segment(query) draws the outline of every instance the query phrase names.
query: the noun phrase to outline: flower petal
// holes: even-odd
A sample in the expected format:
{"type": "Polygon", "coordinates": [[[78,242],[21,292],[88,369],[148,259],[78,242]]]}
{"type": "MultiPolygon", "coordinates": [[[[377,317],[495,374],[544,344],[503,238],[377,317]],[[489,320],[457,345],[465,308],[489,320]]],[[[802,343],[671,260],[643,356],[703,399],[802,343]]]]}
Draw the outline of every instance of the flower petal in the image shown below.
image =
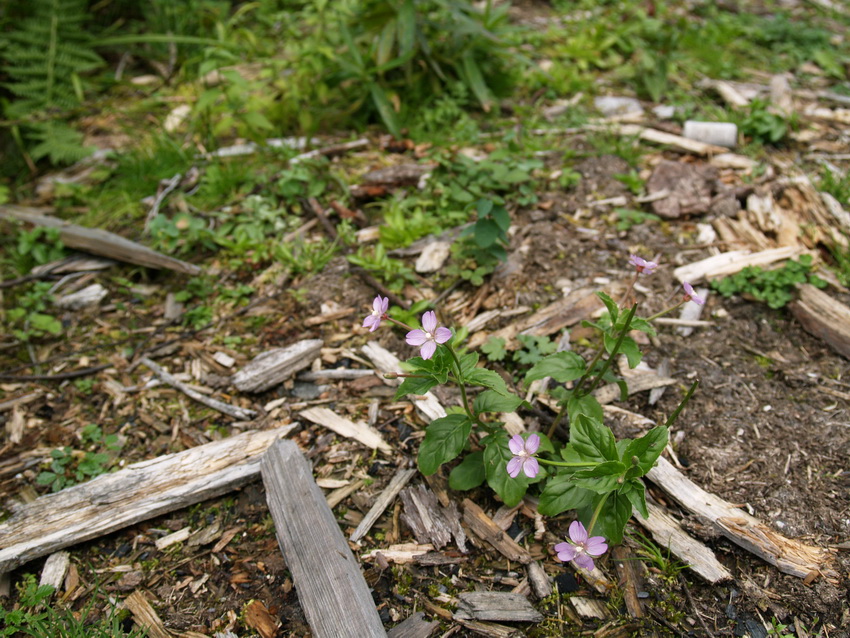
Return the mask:
{"type": "Polygon", "coordinates": [[[381,305],[381,309],[380,309],[382,314],[386,313],[388,311],[389,299],[386,297],[384,297],[381,305]]]}
{"type": "Polygon", "coordinates": [[[527,438],[525,445],[525,450],[530,454],[535,454],[538,449],[540,445],[540,438],[538,434],[534,433],[527,438]]]}
{"type": "Polygon", "coordinates": [[[595,557],[600,556],[608,550],[608,545],[604,537],[600,536],[595,536],[588,539],[585,544],[585,550],[587,554],[595,557]]]}
{"type": "Polygon", "coordinates": [[[520,470],[522,466],[522,460],[519,456],[514,456],[507,464],[507,471],[508,475],[512,478],[516,478],[519,474],[520,470]]]}
{"type": "Polygon", "coordinates": [[[452,337],[452,333],[450,329],[441,326],[437,328],[434,334],[435,341],[440,344],[444,343],[452,337]]]}
{"type": "Polygon", "coordinates": [[[424,331],[419,329],[415,329],[407,333],[406,337],[406,341],[409,345],[414,346],[421,346],[428,341],[424,331]]]}
{"type": "Polygon", "coordinates": [[[518,455],[523,451],[525,443],[521,435],[515,433],[509,440],[508,446],[510,450],[514,455],[518,455]]]}
{"type": "Polygon", "coordinates": [[[568,562],[574,559],[576,555],[576,548],[569,543],[563,542],[563,543],[556,544],[554,548],[557,553],[558,559],[564,562],[568,562]]]}
{"type": "Polygon", "coordinates": [[[370,331],[374,331],[377,327],[374,323],[378,322],[378,318],[371,314],[366,316],[363,323],[363,327],[370,327],[370,331]]]}
{"type": "Polygon", "coordinates": [[[578,567],[591,571],[594,569],[594,563],[593,559],[589,556],[585,554],[577,554],[573,560],[578,567]]]}
{"type": "Polygon", "coordinates": [[[569,528],[569,536],[572,541],[577,544],[584,544],[588,537],[586,529],[580,521],[577,520],[572,522],[569,528]]]}
{"type": "Polygon", "coordinates": [[[437,348],[437,344],[432,340],[428,340],[421,346],[420,353],[421,357],[426,360],[431,358],[435,352],[437,348]]]}
{"type": "Polygon", "coordinates": [[[372,305],[373,311],[376,315],[380,315],[384,312],[382,299],[380,296],[376,296],[374,300],[372,305]]]}
{"type": "Polygon", "coordinates": [[[540,469],[537,459],[531,457],[527,457],[523,463],[523,470],[527,477],[532,478],[536,477],[540,469]]]}
{"type": "Polygon", "coordinates": [[[421,322],[424,330],[433,335],[438,325],[436,315],[434,311],[429,311],[423,314],[421,322]]]}

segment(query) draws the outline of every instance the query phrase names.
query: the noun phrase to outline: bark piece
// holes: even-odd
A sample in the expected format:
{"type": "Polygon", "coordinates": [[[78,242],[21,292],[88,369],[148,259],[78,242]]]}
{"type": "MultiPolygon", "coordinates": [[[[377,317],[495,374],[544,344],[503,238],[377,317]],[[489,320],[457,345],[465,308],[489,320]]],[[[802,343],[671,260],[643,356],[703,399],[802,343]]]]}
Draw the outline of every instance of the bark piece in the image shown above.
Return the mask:
{"type": "Polygon", "coordinates": [[[182,392],[192,399],[204,405],[241,421],[249,421],[258,415],[256,411],[231,405],[205,396],[181,382],[147,357],[142,357],[138,361],[146,366],[160,379],[164,382],[182,392]]]}
{"type": "Polygon", "coordinates": [[[652,202],[652,209],[655,214],[668,219],[673,219],[686,215],[702,214],[708,211],[711,205],[713,185],[717,178],[717,169],[709,165],[699,166],[678,162],[662,161],[656,167],[646,185],[649,194],[665,190],[669,191],[669,196],[652,202]]]}
{"type": "Polygon", "coordinates": [[[809,284],[799,286],[799,298],[790,304],[791,312],[804,328],[808,332],[824,340],[837,352],[846,358],[850,358],[850,308],[834,299],[826,293],[809,284]]]}
{"type": "Polygon", "coordinates": [[[324,496],[314,480],[311,465],[293,441],[281,441],[271,445],[262,462],[262,475],[266,489],[268,505],[275,524],[278,541],[293,579],[301,606],[315,638],[365,638],[386,636],[368,586],[324,496]]]}
{"type": "Polygon", "coordinates": [[[249,432],[180,452],[137,463],[117,472],[99,476],[86,483],[65,489],[60,492],[43,496],[13,512],[12,516],[0,524],[0,572],[9,571],[31,560],[86,540],[93,539],[132,524],[218,496],[250,481],[258,474],[262,454],[271,443],[294,429],[297,423],[272,430],[249,432]]]}
{"type": "Polygon", "coordinates": [[[280,626],[280,621],[272,616],[264,604],[258,600],[252,600],[244,609],[244,619],[246,624],[260,634],[261,638],[276,638],[280,626]]]}
{"type": "Polygon", "coordinates": [[[319,354],[323,341],[319,339],[307,339],[283,348],[276,348],[262,353],[256,357],[233,376],[233,383],[240,391],[256,393],[264,391],[280,383],[304,368],[308,367],[314,358],[319,354]]]}
{"type": "Polygon", "coordinates": [[[647,474],[648,478],[670,495],[684,507],[693,513],[705,519],[730,540],[776,567],[784,573],[804,578],[819,574],[836,584],[839,575],[831,568],[834,558],[832,550],[811,546],[780,535],[754,517],[717,496],[707,492],[688,479],[664,458],[660,457],[655,467],[647,474]]]}
{"type": "Polygon", "coordinates": [[[527,564],[526,568],[529,582],[534,593],[538,599],[543,599],[552,594],[553,589],[548,575],[539,561],[534,561],[527,564]]]}
{"type": "Polygon", "coordinates": [[[461,552],[466,553],[466,536],[460,523],[458,510],[454,502],[450,501],[448,506],[440,506],[435,495],[426,485],[418,485],[401,491],[401,498],[404,505],[402,519],[413,532],[418,543],[431,543],[436,549],[440,549],[449,543],[453,537],[458,548],[461,552]]]}
{"type": "Polygon", "coordinates": [[[405,620],[388,631],[387,634],[388,638],[428,638],[438,630],[440,625],[439,621],[426,621],[424,612],[419,611],[414,613],[405,620]]]}
{"type": "Polygon", "coordinates": [[[350,541],[357,543],[365,536],[374,524],[411,478],[416,474],[417,470],[411,469],[400,468],[366,515],[362,520],[350,537],[350,541]]]}
{"type": "Polygon", "coordinates": [[[535,609],[524,595],[508,592],[466,592],[459,594],[458,610],[454,613],[456,618],[467,620],[501,621],[514,622],[541,622],[543,618],[542,614],[535,609]]]}
{"type": "Polygon", "coordinates": [[[0,209],[0,219],[14,219],[36,226],[58,228],[63,244],[69,247],[124,262],[156,269],[167,269],[196,276],[202,271],[199,267],[163,254],[113,233],[99,229],[79,226],[45,214],[37,209],[12,205],[2,205],[0,209]]]}
{"type": "Polygon", "coordinates": [[[380,433],[374,428],[363,422],[353,422],[338,415],[334,412],[326,408],[310,408],[299,412],[300,416],[314,423],[324,426],[341,436],[353,439],[372,449],[378,449],[385,453],[389,453],[393,450],[383,439],[380,433]]]}
{"type": "Polygon", "coordinates": [[[733,579],[733,574],[719,562],[712,551],[707,547],[687,534],[681,527],[679,523],[662,508],[647,498],[647,508],[650,515],[646,520],[635,511],[633,515],[636,522],[649,531],[656,543],[669,551],[688,566],[693,571],[710,583],[715,584],[733,579]]]}
{"type": "Polygon", "coordinates": [[[637,594],[642,590],[641,579],[636,559],[628,547],[621,545],[612,549],[612,554],[619,576],[619,585],[623,595],[627,610],[632,617],[639,618],[644,616],[642,605],[637,594]]]}
{"type": "Polygon", "coordinates": [[[532,558],[529,552],[518,544],[511,538],[476,504],[467,498],[463,500],[464,514],[464,521],[476,535],[491,545],[509,560],[526,564],[532,562],[532,558]]]}
{"type": "Polygon", "coordinates": [[[135,590],[124,602],[125,607],[130,610],[137,625],[147,630],[148,634],[151,638],[171,638],[171,634],[167,630],[164,624],[141,590],[135,590]]]}
{"type": "Polygon", "coordinates": [[[450,255],[451,247],[451,243],[444,241],[434,241],[425,247],[415,263],[415,271],[419,273],[430,273],[435,272],[441,268],[450,255]]]}
{"type": "Polygon", "coordinates": [[[63,582],[70,565],[70,553],[63,551],[59,551],[49,556],[45,562],[41,575],[39,585],[51,585],[58,592],[63,582]]]}

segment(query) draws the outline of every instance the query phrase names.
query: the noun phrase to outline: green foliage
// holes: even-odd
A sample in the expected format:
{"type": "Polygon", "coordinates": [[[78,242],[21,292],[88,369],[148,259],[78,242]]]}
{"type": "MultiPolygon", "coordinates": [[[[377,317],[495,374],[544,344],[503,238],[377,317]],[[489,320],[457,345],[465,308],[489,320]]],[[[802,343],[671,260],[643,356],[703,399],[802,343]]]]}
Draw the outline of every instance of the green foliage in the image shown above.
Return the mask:
{"type": "Polygon", "coordinates": [[[11,257],[17,271],[22,274],[28,273],[33,267],[60,260],[66,256],[59,229],[36,226],[30,230],[19,230],[17,237],[17,246],[11,257]]]}
{"type": "Polygon", "coordinates": [[[353,264],[363,268],[384,282],[393,292],[400,292],[406,282],[413,283],[417,281],[415,274],[403,261],[389,257],[383,245],[379,243],[373,247],[361,246],[356,253],[345,257],[353,264]]]}
{"type": "Polygon", "coordinates": [[[502,338],[490,336],[486,342],[481,346],[481,350],[485,353],[489,361],[503,361],[507,355],[507,350],[505,349],[506,341],[502,338]]]}
{"type": "Polygon", "coordinates": [[[7,610],[4,605],[0,605],[0,637],[27,636],[31,638],[55,638],[59,636],[66,638],[144,638],[146,631],[139,629],[134,629],[128,633],[123,628],[122,617],[114,607],[110,606],[108,613],[93,620],[91,616],[94,604],[100,597],[91,596],[91,601],[79,614],[68,608],[55,608],[47,605],[49,599],[55,591],[51,585],[39,586],[34,575],[27,573],[17,587],[19,602],[14,608],[7,610]]]}
{"type": "Polygon", "coordinates": [[[476,202],[474,207],[478,215],[477,221],[471,226],[463,231],[452,247],[453,261],[446,269],[447,274],[458,276],[477,286],[482,285],[484,277],[493,272],[498,264],[507,259],[508,231],[510,224],[510,217],[505,208],[494,204],[491,200],[481,199],[476,202]]]}
{"type": "Polygon", "coordinates": [[[90,448],[82,452],[78,452],[67,446],[63,448],[51,450],[51,462],[48,470],[41,471],[36,478],[37,485],[50,486],[52,492],[57,492],[64,488],[90,479],[107,472],[115,461],[114,456],[119,452],[123,445],[116,434],[104,435],[102,429],[95,424],[89,424],[83,428],[80,435],[82,448],[90,448]]]}
{"type": "Polygon", "coordinates": [[[62,325],[60,321],[46,311],[53,299],[50,293],[52,285],[48,282],[35,281],[30,285],[21,289],[14,298],[13,306],[6,311],[5,316],[13,336],[24,343],[48,335],[59,335],[62,331],[62,325]]]}
{"type": "Polygon", "coordinates": [[[750,104],[748,112],[740,123],[741,131],[755,141],[765,144],[778,144],[785,139],[789,131],[789,125],[782,116],[769,110],[769,103],[763,100],[755,99],[750,104]]]}
{"type": "Polygon", "coordinates": [[[614,212],[617,218],[616,227],[618,231],[629,231],[632,227],[644,224],[651,221],[661,221],[661,218],[654,214],[636,210],[623,208],[616,208],[614,212]]]}
{"type": "Polygon", "coordinates": [[[821,288],[826,287],[826,282],[810,272],[812,260],[811,255],[801,255],[799,261],[789,260],[782,267],[772,270],[765,270],[760,267],[750,266],[733,275],[711,282],[712,287],[726,297],[738,294],[748,295],[755,299],[766,303],[770,308],[777,309],[783,307],[793,300],[795,285],[805,283],[821,288]]]}
{"type": "Polygon", "coordinates": [[[820,190],[831,194],[845,208],[850,207],[850,173],[845,172],[844,175],[825,167],[821,173],[820,190]]]}

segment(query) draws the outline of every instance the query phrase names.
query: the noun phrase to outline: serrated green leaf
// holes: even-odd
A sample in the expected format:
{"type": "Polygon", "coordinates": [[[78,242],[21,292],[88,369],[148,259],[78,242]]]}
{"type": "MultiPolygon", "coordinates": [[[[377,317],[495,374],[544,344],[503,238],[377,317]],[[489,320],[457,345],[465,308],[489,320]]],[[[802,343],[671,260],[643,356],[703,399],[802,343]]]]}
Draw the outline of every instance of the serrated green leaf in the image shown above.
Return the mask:
{"type": "Polygon", "coordinates": [[[485,412],[511,412],[517,409],[523,403],[523,399],[513,394],[503,395],[491,390],[485,390],[477,395],[473,403],[473,411],[477,414],[485,412]]]}
{"type": "Polygon", "coordinates": [[[557,475],[548,479],[540,496],[538,508],[539,513],[546,516],[555,516],[565,511],[585,507],[594,497],[593,492],[577,486],[573,481],[571,476],[557,475]]]}
{"type": "Polygon", "coordinates": [[[501,230],[496,222],[490,218],[478,219],[474,226],[474,233],[473,237],[476,245],[482,248],[488,248],[497,242],[501,235],[501,230]]]}
{"type": "Polygon", "coordinates": [[[573,477],[576,484],[581,487],[588,489],[599,494],[604,494],[615,490],[618,486],[622,476],[625,472],[627,468],[624,464],[618,461],[607,461],[592,468],[576,472],[573,477]]]}
{"type": "Polygon", "coordinates": [[[422,473],[427,476],[436,472],[442,464],[454,459],[462,452],[471,431],[472,423],[466,415],[460,414],[452,414],[433,421],[426,429],[426,434],[420,446],[418,458],[418,465],[422,473]]]}
{"type": "Polygon", "coordinates": [[[613,434],[610,429],[598,421],[583,414],[570,423],[570,445],[583,461],[590,461],[602,463],[609,461],[619,461],[613,434]]]}
{"type": "Polygon", "coordinates": [[[526,375],[526,381],[531,381],[547,377],[551,377],[560,384],[580,378],[586,372],[586,363],[583,358],[573,351],[561,351],[547,356],[532,367],[526,375]]]}
{"type": "Polygon", "coordinates": [[[506,386],[504,379],[494,371],[483,368],[474,368],[465,378],[468,385],[479,385],[490,389],[502,395],[507,396],[511,395],[506,386]]]}
{"type": "Polygon", "coordinates": [[[467,455],[459,465],[452,469],[449,478],[449,487],[454,490],[463,491],[469,490],[479,486],[484,482],[485,478],[484,455],[484,451],[476,451],[467,455]]]}
{"type": "Polygon", "coordinates": [[[406,377],[396,391],[395,399],[397,400],[409,394],[418,395],[424,395],[439,383],[437,380],[431,377],[406,377]]]}
{"type": "Polygon", "coordinates": [[[669,432],[667,426],[657,426],[641,437],[628,444],[621,457],[623,463],[630,466],[626,476],[629,478],[642,476],[649,472],[666,446],[669,438],[669,432]],[[638,459],[638,465],[633,465],[633,457],[638,459]]]}
{"type": "Polygon", "coordinates": [[[598,298],[600,298],[606,307],[612,324],[616,324],[619,313],[619,308],[616,302],[607,294],[601,291],[597,291],[596,294],[598,298]]]}
{"type": "Polygon", "coordinates": [[[587,394],[576,398],[573,394],[570,396],[567,403],[567,411],[571,423],[583,415],[600,423],[603,423],[604,415],[602,407],[598,400],[592,395],[587,394]]]}

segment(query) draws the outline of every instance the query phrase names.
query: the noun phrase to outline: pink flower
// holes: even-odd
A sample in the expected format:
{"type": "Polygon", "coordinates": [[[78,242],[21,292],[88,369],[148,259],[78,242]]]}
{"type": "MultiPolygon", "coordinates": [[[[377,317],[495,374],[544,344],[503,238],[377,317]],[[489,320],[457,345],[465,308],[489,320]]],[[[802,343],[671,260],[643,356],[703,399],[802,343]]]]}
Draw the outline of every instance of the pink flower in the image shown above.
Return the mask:
{"type": "Polygon", "coordinates": [[[363,327],[370,327],[370,332],[374,332],[381,324],[381,320],[386,319],[389,301],[387,297],[378,296],[373,300],[372,311],[364,320],[363,327]]]}
{"type": "Polygon", "coordinates": [[[683,287],[685,291],[684,301],[692,301],[699,305],[703,305],[705,302],[705,300],[696,294],[694,288],[687,282],[683,282],[683,287]]]}
{"type": "Polygon", "coordinates": [[[629,263],[636,267],[637,272],[642,274],[651,275],[658,266],[657,262],[648,261],[634,254],[630,256],[629,263]]]}
{"type": "Polygon", "coordinates": [[[528,478],[533,478],[539,473],[539,464],[534,455],[538,449],[540,444],[540,437],[536,434],[531,434],[525,441],[522,436],[518,434],[512,437],[509,441],[509,447],[514,456],[507,464],[507,472],[511,478],[516,478],[522,470],[528,478]]]}
{"type": "Polygon", "coordinates": [[[452,332],[446,327],[438,326],[436,315],[434,311],[429,311],[423,314],[421,323],[424,329],[418,329],[408,332],[406,336],[406,342],[411,346],[421,347],[420,354],[423,359],[430,359],[435,352],[438,344],[442,344],[449,340],[452,336],[452,332]]]}
{"type": "Polygon", "coordinates": [[[604,537],[600,536],[588,537],[587,531],[581,521],[573,521],[570,526],[568,542],[560,543],[554,546],[559,560],[566,562],[573,561],[578,567],[591,571],[594,567],[593,558],[600,556],[606,552],[608,547],[604,537]]]}

